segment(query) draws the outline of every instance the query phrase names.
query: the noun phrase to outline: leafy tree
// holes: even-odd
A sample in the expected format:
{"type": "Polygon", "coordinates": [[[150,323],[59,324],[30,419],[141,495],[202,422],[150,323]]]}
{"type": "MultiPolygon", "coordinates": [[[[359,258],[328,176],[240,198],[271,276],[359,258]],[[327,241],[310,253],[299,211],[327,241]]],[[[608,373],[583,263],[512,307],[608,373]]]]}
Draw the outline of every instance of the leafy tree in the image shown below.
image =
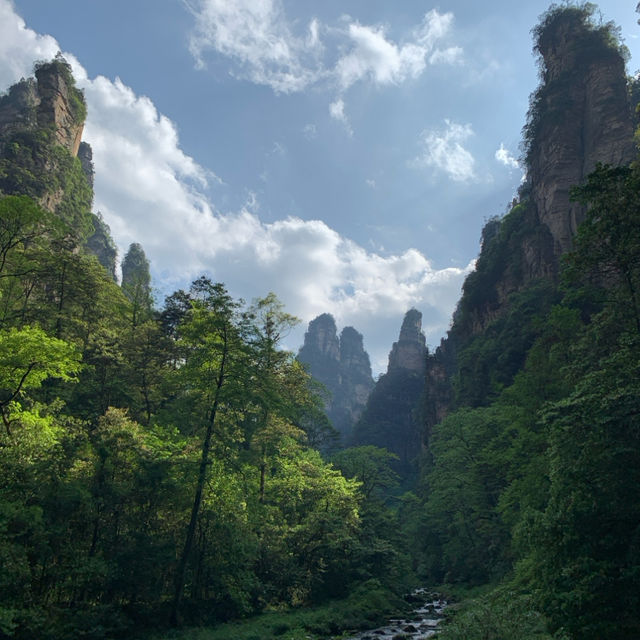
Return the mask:
{"type": "Polygon", "coordinates": [[[175,590],[171,618],[173,624],[178,624],[188,562],[193,548],[209,465],[214,429],[218,429],[216,436],[222,446],[229,442],[228,437],[222,430],[222,414],[233,411],[238,395],[238,383],[242,382],[246,364],[246,355],[241,326],[238,315],[238,304],[233,301],[222,284],[212,283],[204,278],[195,281],[192,288],[196,296],[193,302],[193,308],[181,326],[180,339],[185,361],[176,374],[186,383],[187,394],[195,409],[194,413],[197,424],[190,426],[202,432],[201,454],[189,522],[176,573],[175,590]]]}
{"type": "Polygon", "coordinates": [[[131,303],[132,323],[133,327],[150,316],[153,302],[150,283],[151,279],[149,268],[149,262],[140,244],[132,242],[122,262],[122,290],[131,303]]]}
{"type": "Polygon", "coordinates": [[[23,399],[27,391],[39,388],[45,380],[53,377],[68,381],[74,379],[79,369],[77,350],[65,342],[49,336],[39,328],[26,327],[22,329],[11,329],[0,332],[0,414],[8,436],[11,436],[12,425],[25,419],[30,415],[34,418],[38,413],[25,415],[23,399]]]}

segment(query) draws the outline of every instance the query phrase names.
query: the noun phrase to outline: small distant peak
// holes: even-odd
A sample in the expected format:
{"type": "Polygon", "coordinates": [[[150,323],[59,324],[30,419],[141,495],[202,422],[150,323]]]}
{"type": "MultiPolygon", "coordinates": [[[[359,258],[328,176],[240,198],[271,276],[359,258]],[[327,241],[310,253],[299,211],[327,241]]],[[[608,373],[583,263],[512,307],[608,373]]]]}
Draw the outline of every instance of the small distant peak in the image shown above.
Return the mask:
{"type": "Polygon", "coordinates": [[[422,313],[413,307],[405,315],[402,324],[398,341],[394,343],[389,356],[388,372],[399,369],[403,369],[413,371],[420,373],[424,373],[426,364],[425,358],[427,353],[426,340],[421,328],[422,318],[422,313]]]}
{"type": "Polygon", "coordinates": [[[320,327],[330,329],[337,333],[337,329],[335,319],[330,313],[324,313],[309,322],[309,330],[315,329],[320,327]]]}

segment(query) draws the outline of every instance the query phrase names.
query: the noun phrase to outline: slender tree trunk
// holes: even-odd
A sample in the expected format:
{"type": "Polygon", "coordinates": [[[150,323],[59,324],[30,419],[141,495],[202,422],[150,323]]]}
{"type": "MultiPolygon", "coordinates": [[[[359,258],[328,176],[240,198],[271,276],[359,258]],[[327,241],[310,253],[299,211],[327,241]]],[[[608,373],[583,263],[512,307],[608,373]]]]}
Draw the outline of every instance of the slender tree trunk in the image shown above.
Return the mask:
{"type": "Polygon", "coordinates": [[[225,345],[222,355],[216,386],[213,404],[209,416],[206,433],[204,438],[197,482],[191,514],[184,546],[179,562],[175,582],[175,588],[172,609],[170,616],[170,624],[177,627],[180,623],[180,608],[184,593],[184,585],[188,560],[192,550],[195,537],[197,522],[205,484],[212,436],[220,398],[220,393],[225,377],[225,369],[227,353],[227,346],[225,345]]]}

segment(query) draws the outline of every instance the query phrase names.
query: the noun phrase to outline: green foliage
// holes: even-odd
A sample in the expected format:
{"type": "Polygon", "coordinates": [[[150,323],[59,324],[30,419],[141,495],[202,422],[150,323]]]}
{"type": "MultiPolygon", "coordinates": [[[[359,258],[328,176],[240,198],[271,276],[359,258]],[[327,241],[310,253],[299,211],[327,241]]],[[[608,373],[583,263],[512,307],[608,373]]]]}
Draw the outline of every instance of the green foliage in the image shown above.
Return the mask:
{"type": "Polygon", "coordinates": [[[4,143],[3,155],[0,159],[0,191],[7,195],[26,195],[40,202],[48,201],[48,208],[52,209],[66,225],[66,232],[77,242],[85,239],[92,230],[90,211],[92,199],[92,192],[83,171],[79,160],[71,155],[65,148],[56,143],[54,132],[49,127],[16,131],[4,143]]]}
{"type": "MultiPolygon", "coordinates": [[[[208,623],[251,614],[268,607],[308,604],[347,594],[360,582],[378,574],[397,587],[404,572],[390,536],[371,535],[383,520],[390,531],[396,523],[384,512],[380,518],[365,508],[358,481],[346,478],[308,446],[311,423],[321,410],[321,399],[313,392],[309,376],[280,342],[295,322],[272,293],[248,306],[230,296],[223,286],[200,277],[189,290],[171,295],[162,314],[152,309],[148,263],[136,245],[127,257],[122,289],[96,260],[80,249],[91,194],[84,176],[64,148],[55,146],[51,132],[43,129],[15,135],[11,152],[1,163],[3,187],[17,193],[0,199],[0,405],[4,431],[0,441],[0,632],[19,640],[35,637],[52,640],[69,637],[106,638],[130,637],[134,629],[167,623],[171,597],[183,619],[208,623]],[[50,205],[56,212],[44,211],[33,198],[50,205]]],[[[331,623],[325,612],[311,624],[320,629],[331,623]]]]}
{"type": "Polygon", "coordinates": [[[429,446],[433,462],[426,479],[430,494],[425,505],[425,523],[432,546],[425,568],[432,580],[440,581],[481,583],[502,576],[508,566],[508,531],[500,519],[497,508],[500,495],[507,483],[505,461],[501,456],[502,433],[509,425],[510,417],[507,409],[492,408],[460,409],[443,420],[435,429],[429,446]]]}
{"type": "MultiPolygon", "coordinates": [[[[551,307],[555,292],[533,287],[511,300],[521,331],[513,334],[516,341],[529,333],[525,363],[507,386],[496,389],[489,407],[456,410],[434,429],[421,499],[409,506],[414,529],[425,539],[420,562],[423,572],[435,579],[482,581],[502,576],[506,581],[513,566],[518,590],[526,596],[521,613],[509,600],[483,601],[456,617],[444,637],[474,637],[475,629],[483,629],[489,637],[533,637],[544,631],[536,611],[543,615],[554,638],[636,638],[640,632],[638,522],[640,451],[639,390],[640,330],[636,297],[640,258],[638,239],[638,169],[599,167],[573,195],[587,207],[587,215],[564,262],[562,276],[563,300],[551,307]],[[534,311],[536,299],[542,309],[551,309],[545,316],[534,311]]],[[[461,368],[474,355],[480,361],[496,349],[491,326],[458,353],[461,368]]],[[[466,371],[467,382],[483,379],[476,370],[466,371]]],[[[490,365],[482,375],[495,375],[495,365],[490,365]]],[[[505,334],[505,351],[511,343],[505,334]]]]}
{"type": "Polygon", "coordinates": [[[140,322],[149,318],[153,304],[151,289],[151,278],[149,268],[149,262],[140,244],[132,242],[122,262],[122,290],[131,303],[132,307],[132,323],[134,327],[140,322]]]}
{"type": "Polygon", "coordinates": [[[408,485],[415,478],[422,439],[422,428],[416,410],[424,387],[424,378],[419,373],[405,369],[398,369],[385,374],[380,377],[367,402],[367,406],[354,427],[351,441],[354,446],[368,445],[389,450],[396,458],[391,466],[408,485]]]}
{"type": "Polygon", "coordinates": [[[23,397],[30,391],[40,388],[44,381],[50,378],[58,378],[65,381],[75,380],[79,368],[78,355],[74,348],[63,341],[49,336],[39,328],[25,327],[0,331],[0,415],[8,436],[11,437],[15,424],[39,418],[39,410],[29,411],[25,409],[23,397]]]}
{"type": "Polygon", "coordinates": [[[321,640],[342,633],[345,629],[356,630],[370,628],[381,624],[391,616],[406,611],[407,605],[392,592],[384,588],[375,580],[369,580],[352,591],[346,598],[315,607],[294,608],[281,611],[271,611],[245,621],[224,624],[208,629],[192,629],[154,636],[153,640],[224,640],[231,638],[238,640],[321,640]]]}
{"type": "Polygon", "coordinates": [[[507,311],[494,320],[483,332],[463,342],[458,349],[458,369],[453,380],[456,404],[460,406],[475,406],[484,405],[496,399],[502,390],[511,384],[515,376],[525,363],[527,352],[541,332],[545,318],[558,295],[553,283],[546,280],[541,280],[520,291],[511,295],[507,304],[507,311]]]}
{"type": "Polygon", "coordinates": [[[546,631],[544,618],[536,612],[530,597],[502,588],[485,597],[464,602],[462,606],[454,609],[443,629],[437,636],[440,640],[551,640],[551,636],[546,631]]]}
{"type": "Polygon", "coordinates": [[[550,434],[549,464],[551,481],[549,502],[542,513],[532,514],[522,525],[518,535],[528,540],[529,555],[521,568],[523,577],[533,589],[536,600],[548,617],[553,629],[565,631],[570,637],[593,638],[609,637],[630,638],[637,637],[640,625],[636,615],[638,608],[640,554],[638,544],[640,446],[639,361],[638,339],[623,340],[616,351],[598,362],[598,369],[585,375],[569,396],[551,405],[547,410],[544,418],[550,434]]]}
{"type": "Polygon", "coordinates": [[[572,191],[573,198],[587,206],[587,218],[580,227],[573,252],[568,256],[564,275],[567,286],[577,288],[589,286],[588,294],[592,297],[597,296],[597,303],[606,303],[623,324],[631,323],[636,332],[640,333],[640,238],[638,231],[640,224],[640,173],[638,168],[598,166],[584,185],[572,191]]]}

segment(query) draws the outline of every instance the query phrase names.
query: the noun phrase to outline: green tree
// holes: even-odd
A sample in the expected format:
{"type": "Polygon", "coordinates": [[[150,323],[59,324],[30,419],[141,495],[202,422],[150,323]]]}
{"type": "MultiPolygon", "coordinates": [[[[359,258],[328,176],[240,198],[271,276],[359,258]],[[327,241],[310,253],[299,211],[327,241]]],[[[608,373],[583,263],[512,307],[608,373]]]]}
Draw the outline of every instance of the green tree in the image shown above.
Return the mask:
{"type": "Polygon", "coordinates": [[[153,299],[151,289],[151,278],[149,268],[149,262],[140,244],[132,242],[122,262],[122,290],[131,303],[132,323],[134,327],[149,317],[153,306],[153,299]]]}
{"type": "Polygon", "coordinates": [[[7,435],[11,436],[12,425],[26,419],[27,415],[33,417],[37,415],[29,412],[24,406],[25,392],[40,388],[46,379],[57,378],[68,381],[76,379],[79,366],[77,351],[68,343],[49,336],[39,328],[26,327],[21,329],[15,328],[0,332],[0,413],[7,435]]]}
{"type": "Polygon", "coordinates": [[[185,362],[176,373],[183,382],[187,397],[194,408],[193,417],[198,422],[190,427],[202,435],[201,453],[190,516],[183,547],[177,567],[171,621],[175,625],[179,623],[187,567],[194,544],[200,510],[207,478],[213,438],[216,429],[216,440],[223,446],[229,443],[229,434],[222,431],[225,426],[224,415],[234,410],[238,403],[239,387],[246,379],[246,351],[238,303],[234,302],[221,283],[212,283],[205,278],[200,278],[191,286],[194,297],[191,310],[180,327],[180,340],[185,362]]]}

